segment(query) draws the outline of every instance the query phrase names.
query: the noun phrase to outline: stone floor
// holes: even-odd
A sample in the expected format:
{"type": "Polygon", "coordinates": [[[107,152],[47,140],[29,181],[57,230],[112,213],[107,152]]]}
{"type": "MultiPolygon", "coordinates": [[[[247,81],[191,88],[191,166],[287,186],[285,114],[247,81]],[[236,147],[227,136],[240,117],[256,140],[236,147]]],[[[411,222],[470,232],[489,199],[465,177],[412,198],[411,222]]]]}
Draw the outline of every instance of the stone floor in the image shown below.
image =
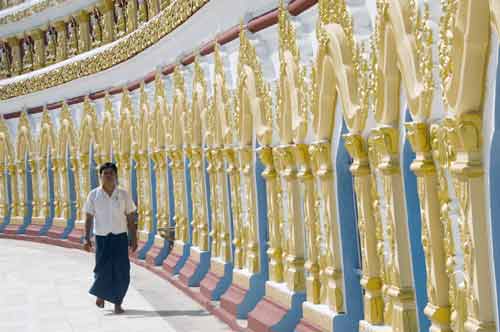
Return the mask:
{"type": "Polygon", "coordinates": [[[112,332],[116,331],[137,332],[141,331],[154,332],[229,332],[229,328],[215,317],[211,315],[195,302],[173,286],[149,271],[132,264],[131,284],[123,305],[126,311],[123,315],[113,315],[111,304],[107,303],[105,309],[98,309],[94,304],[95,299],[87,293],[92,280],[92,272],[94,261],[93,255],[77,250],[15,240],[0,239],[0,332],[112,332]]]}

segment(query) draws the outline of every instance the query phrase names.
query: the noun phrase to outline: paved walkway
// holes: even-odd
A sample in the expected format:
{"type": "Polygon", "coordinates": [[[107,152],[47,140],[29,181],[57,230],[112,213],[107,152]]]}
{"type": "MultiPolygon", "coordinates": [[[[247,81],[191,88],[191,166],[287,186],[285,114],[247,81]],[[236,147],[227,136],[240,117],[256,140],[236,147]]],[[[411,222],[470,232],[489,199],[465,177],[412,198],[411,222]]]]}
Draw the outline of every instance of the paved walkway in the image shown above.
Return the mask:
{"type": "Polygon", "coordinates": [[[131,284],[123,305],[126,311],[123,315],[113,315],[111,304],[107,303],[105,309],[98,309],[94,303],[95,299],[87,293],[92,281],[93,255],[81,251],[34,243],[4,239],[0,239],[0,331],[17,332],[124,332],[157,332],[229,332],[229,327],[211,315],[195,302],[173,286],[149,271],[132,264],[131,284]]]}

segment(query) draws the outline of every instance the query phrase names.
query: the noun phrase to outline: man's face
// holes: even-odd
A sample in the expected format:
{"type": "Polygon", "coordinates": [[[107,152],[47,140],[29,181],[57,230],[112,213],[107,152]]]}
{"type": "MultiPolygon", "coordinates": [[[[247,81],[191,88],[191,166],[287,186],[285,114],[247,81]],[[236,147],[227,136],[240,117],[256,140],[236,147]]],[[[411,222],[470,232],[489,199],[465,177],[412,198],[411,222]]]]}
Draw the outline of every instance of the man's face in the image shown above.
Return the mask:
{"type": "Polygon", "coordinates": [[[101,182],[101,184],[112,185],[116,183],[116,180],[117,176],[114,170],[110,168],[106,169],[104,169],[100,176],[101,182]]]}

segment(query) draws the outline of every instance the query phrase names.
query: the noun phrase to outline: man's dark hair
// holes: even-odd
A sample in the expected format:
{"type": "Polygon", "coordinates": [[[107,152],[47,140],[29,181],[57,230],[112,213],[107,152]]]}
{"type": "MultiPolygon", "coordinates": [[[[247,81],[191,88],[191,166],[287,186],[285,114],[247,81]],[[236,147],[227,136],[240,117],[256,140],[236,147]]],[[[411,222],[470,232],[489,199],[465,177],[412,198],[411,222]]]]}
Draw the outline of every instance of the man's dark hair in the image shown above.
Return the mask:
{"type": "Polygon", "coordinates": [[[99,167],[99,173],[101,176],[105,169],[110,169],[114,170],[114,171],[116,175],[118,170],[117,167],[114,163],[111,162],[107,162],[103,164],[99,167]]]}

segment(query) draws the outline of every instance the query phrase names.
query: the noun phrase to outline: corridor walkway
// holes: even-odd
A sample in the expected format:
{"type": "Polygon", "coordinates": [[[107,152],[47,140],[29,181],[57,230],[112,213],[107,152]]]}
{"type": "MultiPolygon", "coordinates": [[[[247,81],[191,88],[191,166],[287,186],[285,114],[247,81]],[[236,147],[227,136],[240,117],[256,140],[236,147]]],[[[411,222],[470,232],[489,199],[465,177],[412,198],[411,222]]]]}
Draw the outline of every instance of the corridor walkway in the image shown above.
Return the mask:
{"type": "Polygon", "coordinates": [[[11,332],[134,332],[226,332],[231,331],[226,325],[208,313],[195,302],[173,286],[147,270],[132,264],[131,285],[124,303],[126,313],[122,315],[112,315],[112,305],[107,303],[105,309],[98,309],[94,304],[94,299],[87,292],[92,280],[93,255],[77,250],[15,240],[0,239],[0,331],[11,332]]]}

